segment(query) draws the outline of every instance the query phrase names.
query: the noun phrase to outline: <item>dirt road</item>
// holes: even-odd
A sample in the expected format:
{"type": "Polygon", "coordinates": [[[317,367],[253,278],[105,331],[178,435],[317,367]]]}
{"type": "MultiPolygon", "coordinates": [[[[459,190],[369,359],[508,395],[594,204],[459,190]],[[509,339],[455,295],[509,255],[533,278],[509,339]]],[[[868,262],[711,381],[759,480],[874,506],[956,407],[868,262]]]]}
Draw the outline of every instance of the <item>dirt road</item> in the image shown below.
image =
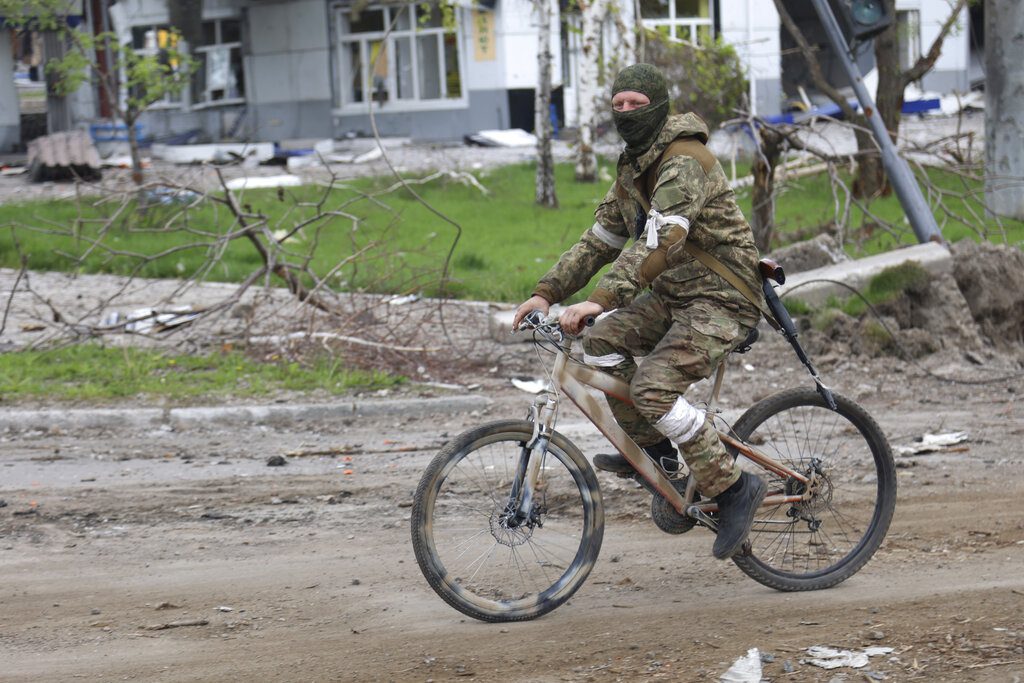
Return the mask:
{"type": "MultiPolygon", "coordinates": [[[[492,419],[522,416],[529,399],[493,373],[480,379],[478,409],[426,418],[391,414],[318,423],[210,425],[181,429],[169,425],[51,430],[11,427],[0,434],[0,633],[0,681],[220,681],[671,680],[712,681],[754,646],[762,652],[764,679],[776,681],[1020,681],[1024,676],[1024,515],[1024,413],[1018,400],[1021,381],[975,386],[943,384],[890,362],[822,358],[825,377],[876,415],[894,445],[908,444],[925,432],[967,430],[970,439],[954,451],[899,457],[899,501],[887,542],[863,571],[834,590],[787,595],[767,589],[710,556],[711,534],[699,529],[675,538],[659,532],[648,517],[649,498],[617,478],[601,474],[608,521],[602,554],[589,581],[570,602],[537,622],[488,625],[464,618],[435,596],[420,574],[408,539],[409,504],[420,472],[441,443],[465,428],[492,419]],[[826,670],[802,662],[813,645],[895,648],[862,668],[826,670]],[[286,456],[287,466],[267,467],[272,455],[286,456]]],[[[733,363],[724,406],[740,408],[778,388],[809,382],[780,341],[769,338],[733,363]]],[[[561,427],[590,457],[602,449],[602,439],[574,413],[567,413],[561,427]]],[[[969,373],[967,364],[946,358],[943,371],[969,373]]]]}

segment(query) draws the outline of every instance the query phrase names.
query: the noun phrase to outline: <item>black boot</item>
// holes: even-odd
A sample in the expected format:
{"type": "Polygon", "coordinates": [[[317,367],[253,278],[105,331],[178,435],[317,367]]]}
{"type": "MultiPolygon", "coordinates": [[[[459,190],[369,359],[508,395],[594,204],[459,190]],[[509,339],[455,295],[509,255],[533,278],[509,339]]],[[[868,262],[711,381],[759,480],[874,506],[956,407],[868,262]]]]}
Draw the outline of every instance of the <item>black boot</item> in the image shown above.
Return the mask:
{"type": "MultiPolygon", "coordinates": [[[[678,454],[672,442],[667,438],[653,445],[641,449],[669,474],[677,471],[679,467],[678,460],[678,454]]],[[[634,468],[622,454],[595,454],[593,461],[596,468],[605,471],[623,474],[630,474],[634,472],[634,468]]]]}
{"type": "Polygon", "coordinates": [[[751,529],[756,511],[766,496],[768,486],[760,477],[744,471],[735,483],[715,498],[718,508],[718,532],[713,548],[713,555],[718,559],[727,559],[739,552],[751,529]]]}

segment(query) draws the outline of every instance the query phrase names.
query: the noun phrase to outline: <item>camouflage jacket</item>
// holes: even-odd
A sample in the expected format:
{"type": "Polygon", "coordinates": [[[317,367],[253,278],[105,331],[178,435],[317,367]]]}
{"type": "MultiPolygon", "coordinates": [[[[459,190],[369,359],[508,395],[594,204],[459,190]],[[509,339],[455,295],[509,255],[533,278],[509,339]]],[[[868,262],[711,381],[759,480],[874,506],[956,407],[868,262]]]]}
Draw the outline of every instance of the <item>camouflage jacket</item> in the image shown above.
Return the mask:
{"type": "Polygon", "coordinates": [[[754,307],[731,285],[682,249],[687,239],[719,259],[756,292],[760,292],[759,258],[750,227],[739,208],[722,166],[705,147],[709,130],[696,114],[670,115],[657,140],[634,164],[623,154],[618,161],[618,179],[595,210],[595,222],[540,281],[533,292],[556,304],[584,287],[600,268],[614,261],[614,265],[600,280],[589,300],[599,303],[607,310],[627,305],[648,286],[668,300],[682,302],[695,298],[709,298],[753,316],[754,307]],[[658,246],[650,247],[647,228],[658,230],[658,246]],[[643,207],[648,196],[657,221],[648,216],[643,207]],[[659,168],[655,167],[670,144],[674,150],[659,168]]]}

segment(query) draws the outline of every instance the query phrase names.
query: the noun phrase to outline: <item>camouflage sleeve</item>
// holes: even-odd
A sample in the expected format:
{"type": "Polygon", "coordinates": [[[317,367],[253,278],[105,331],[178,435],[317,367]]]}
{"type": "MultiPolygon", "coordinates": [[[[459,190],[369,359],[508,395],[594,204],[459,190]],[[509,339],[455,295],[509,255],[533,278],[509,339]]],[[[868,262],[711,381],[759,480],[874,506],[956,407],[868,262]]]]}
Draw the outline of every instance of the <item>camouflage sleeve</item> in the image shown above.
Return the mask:
{"type": "Polygon", "coordinates": [[[613,188],[606,195],[595,212],[595,222],[568,251],[562,254],[558,261],[541,279],[533,292],[553,303],[561,302],[584,287],[598,270],[616,259],[628,240],[628,231],[616,206],[616,199],[613,188]]]}
{"type": "Polygon", "coordinates": [[[647,246],[647,239],[643,236],[619,257],[612,268],[599,282],[589,300],[599,303],[607,310],[628,304],[665,269],[665,254],[669,247],[684,242],[690,225],[701,211],[708,198],[710,180],[699,160],[689,156],[677,156],[668,160],[660,170],[652,198],[652,211],[647,221],[648,229],[658,229],[658,246],[653,249],[647,246]]]}

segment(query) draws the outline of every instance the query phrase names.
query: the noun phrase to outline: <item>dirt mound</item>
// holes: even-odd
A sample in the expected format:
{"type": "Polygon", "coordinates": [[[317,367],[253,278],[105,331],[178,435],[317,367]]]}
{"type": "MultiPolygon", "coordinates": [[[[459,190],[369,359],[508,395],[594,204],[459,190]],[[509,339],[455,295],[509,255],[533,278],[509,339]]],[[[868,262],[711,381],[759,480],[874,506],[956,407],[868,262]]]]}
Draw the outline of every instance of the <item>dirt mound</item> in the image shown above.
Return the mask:
{"type": "Polygon", "coordinates": [[[827,347],[863,356],[891,355],[916,358],[940,351],[988,355],[998,353],[1019,356],[1024,349],[1024,252],[1012,247],[965,240],[952,246],[953,276],[929,277],[909,282],[895,299],[875,306],[873,311],[854,317],[835,309],[819,310],[806,324],[811,347],[827,347]]]}
{"type": "Polygon", "coordinates": [[[850,260],[833,234],[821,233],[813,238],[775,249],[770,253],[770,257],[782,265],[787,274],[806,271],[850,260]]]}
{"type": "Polygon", "coordinates": [[[995,348],[1002,350],[1019,349],[1024,343],[1024,252],[1014,247],[983,242],[978,244],[971,240],[963,240],[951,246],[954,259],[954,276],[972,315],[982,333],[995,348]]]}

